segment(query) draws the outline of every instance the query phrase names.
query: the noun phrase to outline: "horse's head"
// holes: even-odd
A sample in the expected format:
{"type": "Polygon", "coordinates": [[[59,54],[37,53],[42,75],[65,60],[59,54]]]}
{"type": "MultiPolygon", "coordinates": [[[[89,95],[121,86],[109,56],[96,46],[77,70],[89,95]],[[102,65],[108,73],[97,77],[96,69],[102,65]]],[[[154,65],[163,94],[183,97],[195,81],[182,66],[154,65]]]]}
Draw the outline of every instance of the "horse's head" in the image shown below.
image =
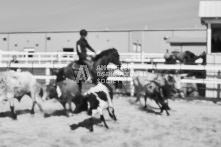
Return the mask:
{"type": "Polygon", "coordinates": [[[114,48],[110,50],[112,50],[112,51],[109,56],[110,62],[114,64],[119,66],[120,68],[121,65],[119,52],[118,54],[118,51],[114,48]]]}
{"type": "Polygon", "coordinates": [[[100,63],[102,64],[109,65],[107,64],[112,63],[118,66],[119,67],[121,66],[120,57],[118,52],[117,49],[113,48],[109,49],[103,51],[94,58],[94,61],[98,61],[100,58],[100,63]]]}

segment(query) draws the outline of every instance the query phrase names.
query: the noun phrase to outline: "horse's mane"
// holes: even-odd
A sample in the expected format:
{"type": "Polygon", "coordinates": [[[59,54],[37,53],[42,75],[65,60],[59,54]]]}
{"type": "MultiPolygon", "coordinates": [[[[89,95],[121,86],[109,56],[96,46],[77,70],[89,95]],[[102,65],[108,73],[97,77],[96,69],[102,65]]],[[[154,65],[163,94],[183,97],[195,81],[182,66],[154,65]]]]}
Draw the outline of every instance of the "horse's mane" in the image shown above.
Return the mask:
{"type": "Polygon", "coordinates": [[[118,51],[114,48],[109,48],[111,49],[107,49],[103,51],[97,55],[96,56],[93,60],[93,61],[97,61],[99,59],[104,56],[106,56],[111,53],[116,52],[118,51]]]}

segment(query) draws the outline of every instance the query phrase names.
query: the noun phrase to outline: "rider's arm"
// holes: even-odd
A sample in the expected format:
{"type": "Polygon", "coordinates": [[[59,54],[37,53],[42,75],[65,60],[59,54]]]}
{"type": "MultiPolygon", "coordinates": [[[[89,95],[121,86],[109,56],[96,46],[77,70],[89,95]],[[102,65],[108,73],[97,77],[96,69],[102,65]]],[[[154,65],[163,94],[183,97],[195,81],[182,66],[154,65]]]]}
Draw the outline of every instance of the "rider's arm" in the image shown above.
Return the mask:
{"type": "Polygon", "coordinates": [[[88,43],[87,41],[86,46],[87,48],[91,50],[91,51],[95,53],[95,51],[88,43]]]}

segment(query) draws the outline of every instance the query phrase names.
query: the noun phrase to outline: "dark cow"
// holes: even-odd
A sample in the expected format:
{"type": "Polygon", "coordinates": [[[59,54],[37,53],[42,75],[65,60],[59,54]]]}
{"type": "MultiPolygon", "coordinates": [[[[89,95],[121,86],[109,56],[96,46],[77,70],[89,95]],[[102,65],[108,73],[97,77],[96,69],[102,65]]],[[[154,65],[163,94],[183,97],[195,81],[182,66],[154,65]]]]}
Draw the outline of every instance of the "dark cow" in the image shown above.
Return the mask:
{"type": "Polygon", "coordinates": [[[168,110],[170,110],[170,109],[168,105],[168,102],[166,98],[166,96],[168,96],[167,88],[166,90],[164,86],[163,88],[158,82],[154,81],[150,81],[149,83],[145,85],[145,97],[144,95],[145,103],[145,109],[147,106],[146,101],[148,97],[156,102],[157,104],[160,108],[161,109],[161,113],[165,110],[167,114],[168,116],[169,114],[168,110]]]}
{"type": "Polygon", "coordinates": [[[80,95],[80,91],[78,85],[75,81],[68,79],[64,79],[66,80],[55,83],[50,83],[50,84],[46,86],[46,94],[48,94],[44,97],[45,99],[50,98],[50,99],[54,98],[58,100],[62,105],[64,108],[65,113],[68,117],[69,116],[69,112],[72,112],[71,102],[72,102],[74,98],[78,95],[80,95]],[[66,103],[70,104],[69,105],[69,110],[66,109],[66,103]]]}
{"type": "Polygon", "coordinates": [[[112,119],[116,121],[117,120],[115,115],[113,105],[112,103],[113,95],[110,90],[105,84],[99,83],[94,87],[90,88],[84,95],[78,95],[73,101],[75,104],[77,108],[77,112],[79,113],[83,111],[86,111],[88,115],[92,116],[90,119],[90,131],[93,131],[93,119],[94,115],[98,113],[100,116],[101,121],[102,121],[107,129],[109,128],[108,125],[107,125],[103,115],[103,110],[106,109],[107,109],[109,114],[112,119]]]}

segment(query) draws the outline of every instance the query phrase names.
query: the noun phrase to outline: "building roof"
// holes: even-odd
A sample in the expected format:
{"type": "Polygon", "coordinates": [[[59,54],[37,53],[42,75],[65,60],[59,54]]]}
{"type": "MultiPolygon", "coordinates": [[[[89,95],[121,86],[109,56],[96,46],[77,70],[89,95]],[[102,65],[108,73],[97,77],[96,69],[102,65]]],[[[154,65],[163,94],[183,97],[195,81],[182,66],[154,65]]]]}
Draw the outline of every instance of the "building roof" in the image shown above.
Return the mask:
{"type": "Polygon", "coordinates": [[[199,12],[199,17],[204,18],[221,18],[221,1],[215,0],[212,0],[208,1],[200,1],[199,12]]]}
{"type": "Polygon", "coordinates": [[[193,38],[187,37],[189,38],[185,37],[170,37],[167,39],[167,43],[168,42],[172,44],[203,44],[207,42],[206,38],[205,37],[203,38],[193,38]]]}

